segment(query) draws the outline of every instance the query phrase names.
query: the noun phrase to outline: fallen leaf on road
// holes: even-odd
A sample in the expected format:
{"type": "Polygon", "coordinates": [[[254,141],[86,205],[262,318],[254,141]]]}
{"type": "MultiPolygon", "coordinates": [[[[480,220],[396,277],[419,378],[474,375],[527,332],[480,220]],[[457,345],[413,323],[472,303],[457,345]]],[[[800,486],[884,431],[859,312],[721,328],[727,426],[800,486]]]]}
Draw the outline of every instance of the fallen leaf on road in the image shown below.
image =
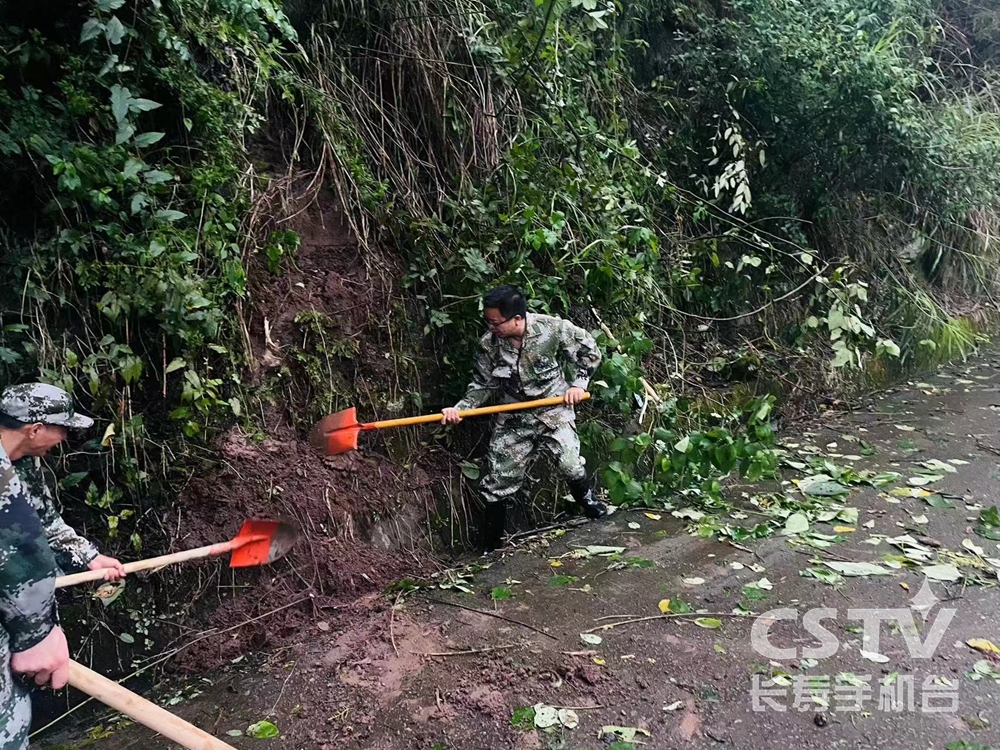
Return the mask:
{"type": "Polygon", "coordinates": [[[580,638],[582,642],[588,645],[600,645],[603,641],[602,637],[595,634],[587,633],[581,633],[580,638]]]}
{"type": "Polygon", "coordinates": [[[798,489],[807,495],[819,497],[834,497],[849,494],[850,490],[843,485],[833,480],[829,476],[820,474],[802,480],[798,482],[798,489]]]}
{"type": "Polygon", "coordinates": [[[976,650],[991,655],[1000,655],[1000,647],[997,646],[989,640],[984,638],[972,638],[967,640],[967,645],[976,650]]]}
{"type": "Polygon", "coordinates": [[[973,542],[969,539],[964,539],[961,546],[966,549],[981,557],[983,557],[985,553],[984,549],[973,542]]]}
{"type": "Polygon", "coordinates": [[[626,551],[626,547],[594,545],[588,545],[584,547],[578,548],[590,555],[602,555],[620,554],[626,551]]]}
{"type": "Polygon", "coordinates": [[[920,498],[924,498],[934,494],[927,490],[916,488],[898,487],[890,491],[891,495],[899,497],[920,498]]]}
{"type": "Polygon", "coordinates": [[[836,518],[847,524],[856,525],[859,519],[859,513],[858,509],[849,507],[843,509],[838,512],[836,518]]]}
{"type": "Polygon", "coordinates": [[[705,583],[705,579],[698,577],[692,577],[683,579],[683,583],[687,585],[701,585],[705,583]]]}
{"type": "Polygon", "coordinates": [[[985,678],[991,678],[996,682],[1000,682],[1000,672],[995,669],[989,660],[985,659],[977,661],[973,666],[973,670],[964,674],[972,681],[978,681],[985,678]]]}
{"type": "Polygon", "coordinates": [[[885,663],[889,662],[889,657],[879,653],[867,651],[862,649],[860,652],[861,656],[865,659],[877,663],[885,663]]]}
{"type": "Polygon", "coordinates": [[[804,533],[809,529],[810,525],[808,519],[803,513],[798,512],[792,514],[786,519],[782,533],[783,535],[788,536],[804,533]]]}
{"type": "Polygon", "coordinates": [[[855,527],[849,526],[834,526],[834,533],[850,533],[856,531],[855,527]]]}
{"type": "Polygon", "coordinates": [[[538,703],[533,706],[534,712],[534,725],[542,729],[554,726],[559,723],[558,710],[552,706],[542,703],[538,703]]]}
{"type": "Polygon", "coordinates": [[[838,683],[861,687],[862,686],[868,686],[870,683],[853,673],[849,672],[843,672],[836,675],[835,679],[838,683]]]}
{"type": "Polygon", "coordinates": [[[579,724],[579,718],[576,712],[570,709],[559,709],[558,714],[559,723],[568,729],[575,729],[579,724]]]}
{"type": "Polygon", "coordinates": [[[995,541],[1000,541],[1000,513],[996,506],[980,511],[979,523],[975,529],[976,534],[985,538],[995,541]]]}
{"type": "Polygon", "coordinates": [[[937,474],[930,474],[928,475],[923,475],[911,477],[907,480],[908,484],[915,487],[921,487],[938,481],[944,478],[943,475],[937,474]]]}
{"type": "Polygon", "coordinates": [[[755,563],[747,566],[750,570],[759,573],[765,572],[766,567],[760,564],[755,563]]]}
{"type": "Polygon", "coordinates": [[[801,576],[815,578],[829,585],[837,585],[843,581],[843,577],[839,574],[833,571],[820,568],[810,568],[800,572],[801,576]]]}
{"type": "Polygon", "coordinates": [[[764,590],[773,590],[773,585],[766,577],[759,580],[756,584],[757,588],[764,590]]]}
{"type": "Polygon", "coordinates": [[[891,571],[876,564],[864,562],[848,562],[824,561],[823,564],[835,571],[846,576],[888,575],[890,575],[891,571]]]}
{"type": "Polygon", "coordinates": [[[549,563],[551,567],[562,567],[563,563],[557,560],[553,560],[549,563]]]}
{"type": "Polygon", "coordinates": [[[950,501],[938,494],[932,494],[924,498],[927,503],[933,507],[940,508],[953,508],[955,507],[950,501]]]}
{"type": "Polygon", "coordinates": [[[890,472],[881,472],[870,477],[867,481],[873,486],[877,488],[883,487],[896,481],[901,477],[901,473],[888,471],[890,472]]]}
{"type": "Polygon", "coordinates": [[[940,564],[922,568],[922,571],[926,577],[932,580],[951,582],[960,580],[962,576],[960,571],[956,566],[949,564],[940,564]]]}
{"type": "Polygon", "coordinates": [[[695,520],[700,520],[704,518],[706,514],[693,508],[685,508],[671,512],[671,515],[677,518],[695,520]]]}
{"type": "Polygon", "coordinates": [[[914,427],[907,425],[902,425],[898,424],[894,425],[897,430],[905,432],[912,432],[916,429],[914,427]]]}
{"type": "Polygon", "coordinates": [[[262,739],[267,739],[279,736],[279,731],[276,725],[268,721],[259,721],[247,727],[246,734],[253,738],[262,739]]]}
{"type": "Polygon", "coordinates": [[[679,700],[667,705],[663,706],[663,711],[667,711],[670,712],[675,711],[684,706],[684,701],[679,700]]]}
{"type": "Polygon", "coordinates": [[[717,629],[721,627],[722,623],[718,618],[700,617],[694,620],[694,623],[700,627],[708,629],[717,629]]]}
{"type": "Polygon", "coordinates": [[[928,519],[926,515],[919,515],[917,516],[912,516],[911,519],[912,522],[919,525],[924,525],[928,523],[928,519]]]}
{"type": "Polygon", "coordinates": [[[946,463],[937,459],[931,459],[921,463],[921,466],[936,472],[952,473],[956,473],[957,469],[949,463],[946,463]]]}
{"type": "Polygon", "coordinates": [[[628,526],[630,529],[637,530],[641,528],[640,524],[636,522],[630,522],[629,521],[628,526]]]}
{"type": "Polygon", "coordinates": [[[671,599],[662,599],[658,604],[658,608],[662,614],[667,614],[670,612],[670,607],[671,599]]]}
{"type": "Polygon", "coordinates": [[[660,514],[656,514],[647,512],[643,514],[648,518],[652,520],[661,520],[662,516],[660,514]]]}
{"type": "Polygon", "coordinates": [[[646,729],[634,727],[628,727],[613,725],[606,725],[601,728],[599,735],[599,739],[605,735],[610,735],[619,740],[625,742],[632,742],[638,733],[647,737],[651,737],[651,733],[646,729]]]}

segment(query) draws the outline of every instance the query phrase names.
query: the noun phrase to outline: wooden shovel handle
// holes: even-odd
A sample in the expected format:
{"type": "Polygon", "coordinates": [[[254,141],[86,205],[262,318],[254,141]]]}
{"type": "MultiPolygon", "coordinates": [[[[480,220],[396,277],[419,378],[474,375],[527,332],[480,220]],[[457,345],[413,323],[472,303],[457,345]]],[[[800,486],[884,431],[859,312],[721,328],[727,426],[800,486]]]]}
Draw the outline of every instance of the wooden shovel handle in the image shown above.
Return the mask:
{"type": "Polygon", "coordinates": [[[69,666],[69,684],[79,690],[147,727],[190,750],[236,750],[232,746],[222,741],[111,680],[70,659],[69,666]]]}
{"type": "MultiPolygon", "coordinates": [[[[543,407],[560,405],[564,403],[562,395],[538,400],[510,403],[461,411],[458,413],[462,418],[530,409],[543,407]]],[[[443,413],[437,413],[413,417],[388,420],[363,424],[362,429],[375,429],[432,423],[443,420],[443,413]]],[[[586,391],[583,396],[583,400],[589,399],[591,394],[586,391]]]]}
{"type": "MultiPolygon", "coordinates": [[[[252,537],[238,543],[234,540],[138,561],[128,563],[123,566],[127,573],[153,569],[180,562],[224,554],[249,541],[253,541],[252,537]]],[[[104,580],[105,570],[97,569],[57,577],[55,587],[61,588],[89,581],[104,580]]]]}

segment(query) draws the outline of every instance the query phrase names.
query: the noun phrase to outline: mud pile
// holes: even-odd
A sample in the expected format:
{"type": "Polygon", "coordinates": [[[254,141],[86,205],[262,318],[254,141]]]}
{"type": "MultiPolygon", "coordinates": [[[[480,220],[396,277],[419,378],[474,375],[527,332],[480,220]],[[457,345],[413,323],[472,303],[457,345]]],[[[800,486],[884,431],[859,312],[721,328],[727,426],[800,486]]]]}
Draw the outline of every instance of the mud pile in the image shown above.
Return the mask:
{"type": "Polygon", "coordinates": [[[282,274],[272,274],[261,260],[251,274],[252,311],[246,332],[253,354],[252,380],[260,400],[246,408],[258,411],[263,433],[250,435],[236,426],[218,441],[218,468],[193,480],[180,497],[174,547],[191,547],[232,537],[246,518],[279,518],[293,522],[302,532],[298,544],[286,558],[264,569],[236,571],[225,592],[220,581],[218,599],[204,604],[204,623],[217,634],[184,649],[178,662],[188,670],[207,670],[240,654],[286,644],[302,634],[309,622],[331,616],[334,610],[348,613],[361,596],[382,590],[396,579],[424,575],[434,564],[428,552],[431,524],[454,470],[445,454],[432,447],[405,444],[388,458],[382,438],[368,439],[358,452],[325,458],[305,440],[309,425],[319,415],[348,406],[352,398],[368,397],[357,406],[367,416],[385,416],[385,405],[407,387],[390,356],[392,316],[405,304],[397,290],[401,272],[390,260],[363,250],[347,229],[332,197],[322,192],[288,207],[288,220],[276,222],[276,228],[296,231],[302,242],[282,274]],[[325,369],[318,378],[305,367],[313,354],[325,369]],[[327,347],[310,349],[310,334],[327,347]],[[327,350],[338,342],[336,353],[327,357],[327,350]]]}

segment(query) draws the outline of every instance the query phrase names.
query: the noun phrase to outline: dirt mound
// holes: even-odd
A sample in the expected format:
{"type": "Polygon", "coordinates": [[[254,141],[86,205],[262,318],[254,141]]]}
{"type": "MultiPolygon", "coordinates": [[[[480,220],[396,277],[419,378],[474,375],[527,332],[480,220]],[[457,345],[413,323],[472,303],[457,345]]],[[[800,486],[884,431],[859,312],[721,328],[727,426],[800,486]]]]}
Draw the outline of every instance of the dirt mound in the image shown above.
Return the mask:
{"type": "Polygon", "coordinates": [[[426,552],[430,518],[437,510],[434,488],[449,471],[446,459],[430,450],[394,452],[395,460],[379,453],[382,442],[370,439],[362,451],[325,458],[304,440],[314,418],[362,397],[359,407],[380,412],[406,388],[389,356],[393,312],[403,305],[397,292],[400,271],[390,261],[362,250],[346,228],[333,198],[322,192],[289,205],[289,220],[275,222],[275,228],[294,230],[302,241],[284,273],[275,276],[261,258],[251,265],[252,309],[247,334],[254,357],[253,378],[261,397],[258,406],[265,434],[249,435],[236,426],[218,441],[219,469],[193,481],[181,496],[177,547],[197,546],[231,537],[245,518],[280,518],[293,522],[301,531],[300,541],[286,558],[260,570],[240,571],[209,613],[206,622],[216,635],[185,648],[179,662],[189,670],[205,670],[249,651],[269,649],[303,637],[309,622],[351,611],[353,601],[403,577],[421,576],[432,563],[426,552]]]}

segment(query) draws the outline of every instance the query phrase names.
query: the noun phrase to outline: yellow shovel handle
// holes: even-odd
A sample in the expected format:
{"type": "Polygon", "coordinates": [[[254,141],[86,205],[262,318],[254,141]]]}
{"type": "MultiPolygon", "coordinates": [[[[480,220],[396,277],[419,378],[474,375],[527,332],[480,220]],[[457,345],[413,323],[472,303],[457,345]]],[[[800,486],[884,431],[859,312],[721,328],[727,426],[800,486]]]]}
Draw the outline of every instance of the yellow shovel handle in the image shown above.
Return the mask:
{"type": "MultiPolygon", "coordinates": [[[[458,412],[462,418],[531,409],[541,407],[562,405],[564,401],[562,395],[543,399],[521,402],[510,403],[472,409],[458,412]]],[[[443,413],[438,413],[414,417],[402,418],[362,424],[362,429],[375,429],[432,423],[443,420],[443,413]]],[[[591,395],[588,391],[583,394],[583,400],[589,399],[591,395]]]]}
{"type": "Polygon", "coordinates": [[[79,690],[189,750],[237,750],[233,747],[210,734],[103,676],[70,659],[69,666],[69,684],[79,690]]]}

